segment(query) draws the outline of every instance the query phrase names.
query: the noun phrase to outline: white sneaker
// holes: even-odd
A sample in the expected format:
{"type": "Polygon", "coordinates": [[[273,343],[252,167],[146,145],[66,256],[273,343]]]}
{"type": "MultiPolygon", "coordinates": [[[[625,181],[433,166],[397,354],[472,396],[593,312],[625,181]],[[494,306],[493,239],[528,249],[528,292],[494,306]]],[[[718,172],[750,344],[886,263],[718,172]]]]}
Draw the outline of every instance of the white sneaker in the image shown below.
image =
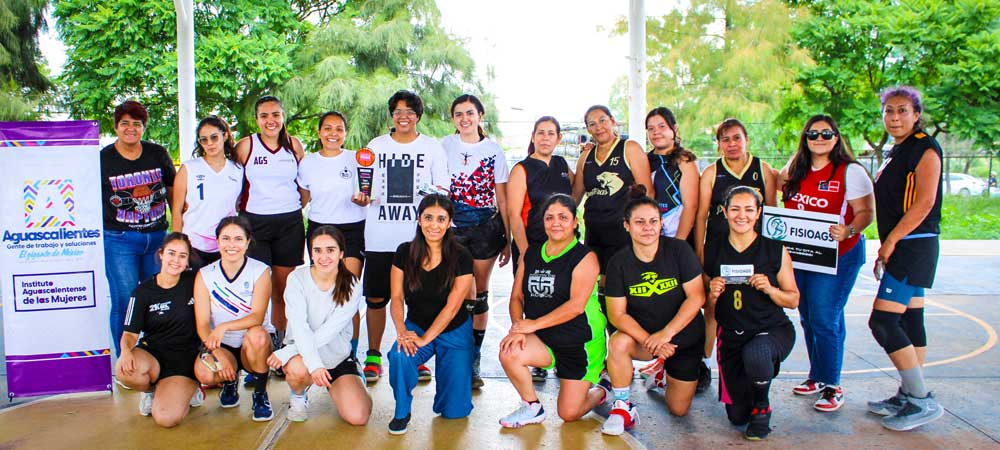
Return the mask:
{"type": "Polygon", "coordinates": [[[204,388],[199,385],[189,402],[189,407],[198,407],[202,406],[205,400],[205,395],[204,388]]]}
{"type": "Polygon", "coordinates": [[[643,386],[646,391],[657,389],[666,389],[665,369],[661,366],[660,368],[643,379],[643,386]]]}
{"type": "Polygon", "coordinates": [[[500,424],[506,428],[519,428],[529,424],[536,424],[544,421],[546,414],[540,402],[530,403],[523,401],[520,407],[509,415],[500,419],[500,424]]]}
{"type": "Polygon", "coordinates": [[[151,414],[153,404],[154,392],[150,391],[151,392],[141,392],[140,395],[139,407],[139,411],[142,416],[150,416],[151,414]]]}
{"type": "Polygon", "coordinates": [[[308,398],[307,393],[299,394],[292,392],[289,397],[290,401],[289,410],[287,416],[288,420],[298,422],[302,422],[308,419],[308,398]]]}
{"type": "Polygon", "coordinates": [[[620,435],[626,431],[630,430],[638,423],[639,419],[636,406],[627,401],[616,400],[602,428],[601,433],[609,435],[620,435]]]}

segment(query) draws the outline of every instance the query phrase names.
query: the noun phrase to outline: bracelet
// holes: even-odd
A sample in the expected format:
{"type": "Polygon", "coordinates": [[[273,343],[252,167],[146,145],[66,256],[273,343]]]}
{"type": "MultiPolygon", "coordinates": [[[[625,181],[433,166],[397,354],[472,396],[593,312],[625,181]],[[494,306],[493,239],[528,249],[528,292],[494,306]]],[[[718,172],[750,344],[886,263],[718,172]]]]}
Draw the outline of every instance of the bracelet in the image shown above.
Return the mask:
{"type": "Polygon", "coordinates": [[[853,237],[853,236],[857,234],[855,227],[852,225],[848,225],[849,233],[847,237],[849,239],[853,237]]]}

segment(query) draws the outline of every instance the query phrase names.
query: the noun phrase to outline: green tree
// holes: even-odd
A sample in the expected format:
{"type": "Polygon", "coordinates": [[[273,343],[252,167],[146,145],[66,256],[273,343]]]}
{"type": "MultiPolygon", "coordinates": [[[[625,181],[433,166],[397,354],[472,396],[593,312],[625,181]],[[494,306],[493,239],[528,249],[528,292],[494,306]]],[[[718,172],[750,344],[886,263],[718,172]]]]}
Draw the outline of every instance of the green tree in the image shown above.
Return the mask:
{"type": "Polygon", "coordinates": [[[408,88],[420,94],[425,104],[425,111],[418,129],[432,136],[442,136],[455,132],[450,120],[450,106],[455,97],[465,92],[476,94],[487,106],[488,117],[497,118],[490,97],[475,79],[473,61],[460,42],[446,34],[440,26],[440,14],[433,0],[384,0],[377,1],[349,2],[341,12],[320,25],[308,36],[296,58],[297,74],[278,89],[290,114],[290,128],[293,133],[310,141],[316,136],[316,119],[322,112],[333,109],[341,111],[348,117],[350,128],[346,146],[353,148],[363,146],[372,138],[387,131],[391,125],[386,102],[395,91],[408,88]]]}
{"type": "MultiPolygon", "coordinates": [[[[715,125],[728,117],[738,118],[747,125],[752,151],[765,154],[786,153],[792,149],[779,147],[774,138],[777,133],[772,120],[780,109],[784,97],[792,87],[797,69],[811,62],[807,53],[795,46],[789,31],[802,12],[776,0],[745,1],[729,0],[693,0],[688,7],[677,7],[662,17],[649,17],[646,24],[647,38],[647,107],[666,106],[672,109],[678,117],[681,135],[690,149],[715,151],[712,141],[715,125]]],[[[627,21],[621,20],[616,28],[617,33],[627,33],[627,21]]]]}
{"type": "Polygon", "coordinates": [[[25,120],[37,117],[39,104],[52,86],[45,72],[38,44],[38,33],[46,28],[44,12],[49,0],[6,0],[0,3],[0,120],[25,120]]]}
{"type": "MultiPolygon", "coordinates": [[[[781,123],[802,123],[810,113],[826,112],[837,118],[841,125],[843,135],[856,144],[864,143],[881,159],[883,148],[889,139],[880,122],[878,92],[886,87],[899,84],[913,85],[924,92],[926,129],[932,134],[947,133],[956,138],[972,140],[976,148],[990,149],[997,140],[997,125],[1000,121],[1000,4],[987,0],[957,0],[949,3],[926,0],[872,1],[850,0],[817,0],[793,2],[808,7],[812,13],[808,19],[798,23],[792,32],[798,44],[811,52],[817,64],[804,69],[798,75],[794,95],[788,97],[777,121],[781,123]]],[[[792,134],[799,131],[787,126],[792,134]]]]}
{"type": "MultiPolygon", "coordinates": [[[[67,47],[67,62],[60,81],[65,87],[63,103],[73,118],[100,119],[102,132],[112,133],[112,110],[120,101],[134,99],[146,104],[151,114],[145,138],[165,145],[174,155],[178,154],[176,23],[176,13],[172,0],[96,2],[89,0],[56,0],[54,12],[61,38],[67,47]]],[[[197,115],[218,114],[235,122],[239,133],[248,133],[253,123],[253,104],[256,98],[280,85],[294,74],[292,57],[310,23],[298,21],[298,10],[288,1],[262,2],[251,0],[195,0],[195,40],[197,115]]],[[[297,6],[308,5],[306,1],[299,1],[297,6]]]]}

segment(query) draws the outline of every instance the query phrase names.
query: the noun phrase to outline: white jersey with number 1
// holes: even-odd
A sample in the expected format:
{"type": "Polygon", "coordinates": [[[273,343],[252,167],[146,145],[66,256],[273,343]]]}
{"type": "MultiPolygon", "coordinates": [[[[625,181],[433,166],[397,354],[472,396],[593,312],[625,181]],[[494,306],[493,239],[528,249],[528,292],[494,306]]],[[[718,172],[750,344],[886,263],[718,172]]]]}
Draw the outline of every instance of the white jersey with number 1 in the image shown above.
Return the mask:
{"type": "Polygon", "coordinates": [[[236,215],[236,205],[242,189],[243,169],[232,161],[227,159],[221,171],[217,172],[202,158],[195,158],[184,163],[187,175],[186,195],[185,199],[186,209],[183,214],[183,230],[189,237],[194,248],[207,253],[217,252],[218,248],[215,235],[217,225],[223,218],[236,215]]]}

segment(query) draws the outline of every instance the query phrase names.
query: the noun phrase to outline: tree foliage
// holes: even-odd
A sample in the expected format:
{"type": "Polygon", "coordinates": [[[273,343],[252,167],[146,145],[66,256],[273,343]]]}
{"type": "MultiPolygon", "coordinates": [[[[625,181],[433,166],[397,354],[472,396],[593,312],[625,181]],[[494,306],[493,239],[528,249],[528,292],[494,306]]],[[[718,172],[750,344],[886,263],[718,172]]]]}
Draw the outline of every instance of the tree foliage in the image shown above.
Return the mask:
{"type": "MultiPolygon", "coordinates": [[[[865,143],[880,157],[888,138],[880,122],[878,94],[883,88],[899,84],[913,85],[924,92],[925,111],[924,116],[928,131],[936,135],[944,132],[959,138],[973,140],[977,146],[989,148],[999,140],[997,125],[1000,121],[1000,3],[988,0],[959,0],[948,2],[924,0],[863,1],[859,0],[817,0],[790,2],[807,6],[813,12],[809,18],[798,23],[792,32],[797,43],[811,52],[816,63],[798,74],[795,95],[788,97],[778,118],[779,123],[803,123],[810,113],[827,112],[840,120],[843,135],[856,143],[865,143]]],[[[788,126],[788,133],[799,133],[796,128],[788,126]]]]}
{"type": "Polygon", "coordinates": [[[410,89],[422,96],[426,108],[418,129],[433,136],[441,136],[455,132],[450,120],[450,103],[463,92],[475,93],[488,106],[487,117],[496,117],[491,100],[475,79],[473,60],[459,41],[447,35],[440,25],[440,14],[433,0],[384,0],[348,3],[342,11],[317,27],[306,39],[294,62],[301,69],[279,90],[287,109],[292,111],[290,127],[293,134],[310,138],[316,135],[316,118],[326,110],[340,110],[348,117],[350,129],[346,145],[352,149],[364,145],[372,138],[387,131],[391,124],[386,101],[397,90],[410,89]]]}
{"type": "MultiPolygon", "coordinates": [[[[748,126],[753,151],[769,153],[791,150],[775,148],[774,137],[777,133],[772,123],[794,81],[796,70],[810,62],[808,54],[795,46],[789,31],[800,13],[777,0],[744,1],[730,0],[692,0],[690,5],[675,8],[664,16],[647,18],[647,107],[664,106],[672,109],[678,117],[680,132],[689,148],[707,150],[715,147],[711,142],[715,125],[728,117],[738,118],[748,126]]],[[[627,33],[627,22],[621,20],[616,28],[617,33],[627,33]]]]}
{"type": "Polygon", "coordinates": [[[38,33],[46,28],[44,12],[49,0],[6,0],[0,3],[0,120],[26,120],[36,117],[38,113],[38,103],[52,86],[44,70],[38,44],[38,33]]]}
{"type": "MultiPolygon", "coordinates": [[[[112,132],[112,111],[117,104],[126,99],[135,99],[145,104],[151,114],[145,138],[163,144],[176,155],[178,136],[177,97],[176,11],[172,0],[124,0],[112,2],[94,2],[90,0],[56,0],[54,14],[58,19],[59,34],[67,48],[67,62],[60,81],[66,87],[63,102],[71,116],[78,118],[99,119],[103,133],[112,132]]],[[[253,103],[259,95],[274,89],[294,74],[292,56],[309,25],[298,21],[297,12],[288,1],[262,2],[251,0],[196,0],[194,4],[197,113],[199,117],[214,113],[236,122],[238,130],[245,133],[253,122],[253,103]]]]}

